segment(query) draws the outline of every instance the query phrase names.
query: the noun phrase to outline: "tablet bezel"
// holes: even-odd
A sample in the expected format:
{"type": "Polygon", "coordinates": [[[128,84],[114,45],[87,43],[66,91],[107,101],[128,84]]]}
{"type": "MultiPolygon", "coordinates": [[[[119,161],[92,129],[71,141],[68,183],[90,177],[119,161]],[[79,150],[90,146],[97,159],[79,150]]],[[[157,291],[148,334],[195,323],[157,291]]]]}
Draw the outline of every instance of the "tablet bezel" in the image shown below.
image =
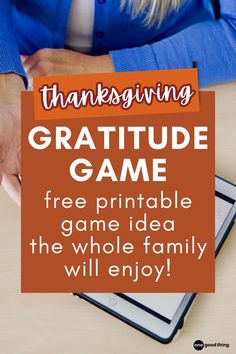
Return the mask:
{"type": "MultiPolygon", "coordinates": [[[[178,330],[178,329],[182,328],[186,313],[187,313],[197,294],[192,293],[188,293],[185,295],[170,324],[151,314],[129,301],[119,296],[119,294],[105,293],[83,293],[78,295],[88,301],[139,330],[144,333],[161,342],[166,343],[170,342],[174,337],[178,330]]],[[[236,213],[236,202],[235,202],[217,235],[215,239],[215,253],[217,255],[233,224],[236,213]]],[[[220,193],[236,201],[236,190],[235,185],[217,176],[215,178],[215,190],[220,193]]]]}

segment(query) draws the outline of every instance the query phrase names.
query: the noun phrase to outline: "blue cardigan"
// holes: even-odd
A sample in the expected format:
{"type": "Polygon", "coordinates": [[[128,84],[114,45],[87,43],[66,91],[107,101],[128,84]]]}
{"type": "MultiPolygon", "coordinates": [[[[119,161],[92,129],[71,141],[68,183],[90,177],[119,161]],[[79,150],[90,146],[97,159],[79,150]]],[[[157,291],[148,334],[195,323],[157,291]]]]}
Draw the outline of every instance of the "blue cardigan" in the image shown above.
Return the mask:
{"type": "MultiPolygon", "coordinates": [[[[200,87],[236,79],[236,0],[220,0],[220,18],[216,19],[214,8],[211,0],[185,0],[179,11],[169,14],[160,27],[155,26],[148,28],[143,25],[143,16],[133,19],[126,10],[120,11],[119,0],[95,0],[95,20],[94,25],[92,54],[97,55],[111,52],[113,63],[116,71],[130,71],[184,68],[192,67],[192,61],[198,62],[200,87]]],[[[63,48],[71,0],[0,0],[0,73],[13,72],[25,76],[18,53],[29,55],[42,48],[63,48]]]]}

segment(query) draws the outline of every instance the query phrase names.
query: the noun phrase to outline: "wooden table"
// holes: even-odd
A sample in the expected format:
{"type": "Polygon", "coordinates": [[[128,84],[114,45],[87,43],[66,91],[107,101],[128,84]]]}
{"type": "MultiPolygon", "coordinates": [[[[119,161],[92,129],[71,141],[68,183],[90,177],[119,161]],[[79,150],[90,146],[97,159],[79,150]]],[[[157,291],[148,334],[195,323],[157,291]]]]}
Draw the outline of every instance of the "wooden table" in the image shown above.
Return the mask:
{"type": "MultiPolygon", "coordinates": [[[[7,354],[113,354],[117,353],[138,354],[170,353],[183,354],[196,353],[192,345],[196,339],[212,342],[218,341],[231,344],[229,349],[207,349],[207,353],[236,353],[235,325],[236,307],[235,295],[236,287],[236,269],[235,265],[236,251],[236,227],[233,228],[217,259],[216,266],[216,294],[203,294],[199,296],[187,321],[179,337],[172,344],[162,345],[93,306],[69,294],[20,294],[20,225],[19,210],[3,191],[0,191],[0,223],[1,227],[0,236],[0,354],[7,354]]],[[[216,144],[216,173],[221,176],[236,183],[236,82],[211,88],[216,90],[217,102],[216,106],[217,114],[216,144]]]]}

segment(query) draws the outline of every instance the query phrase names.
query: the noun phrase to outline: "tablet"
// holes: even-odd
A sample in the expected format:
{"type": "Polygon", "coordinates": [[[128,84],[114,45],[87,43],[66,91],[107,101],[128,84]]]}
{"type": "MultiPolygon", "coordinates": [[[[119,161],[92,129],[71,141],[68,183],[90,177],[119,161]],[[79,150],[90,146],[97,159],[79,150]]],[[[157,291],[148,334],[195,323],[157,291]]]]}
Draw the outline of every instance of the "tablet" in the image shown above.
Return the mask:
{"type": "MultiPolygon", "coordinates": [[[[120,319],[146,334],[159,341],[165,343],[170,342],[182,327],[187,314],[197,294],[190,293],[121,293],[117,294],[107,293],[85,293],[81,294],[75,294],[101,308],[107,312],[120,319]]],[[[217,255],[233,224],[236,213],[236,186],[224,180],[219,177],[215,177],[215,251],[217,255]]]]}

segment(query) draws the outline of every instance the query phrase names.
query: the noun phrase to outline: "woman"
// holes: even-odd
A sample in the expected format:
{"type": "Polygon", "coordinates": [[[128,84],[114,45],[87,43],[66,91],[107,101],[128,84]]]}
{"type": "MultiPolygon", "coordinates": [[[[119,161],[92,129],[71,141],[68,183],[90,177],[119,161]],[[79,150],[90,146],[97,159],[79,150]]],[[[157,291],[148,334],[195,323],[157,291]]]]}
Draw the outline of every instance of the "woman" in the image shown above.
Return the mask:
{"type": "Polygon", "coordinates": [[[19,138],[16,132],[19,122],[19,99],[23,84],[21,77],[26,81],[36,75],[43,75],[122,71],[153,70],[192,67],[194,61],[198,65],[200,87],[236,79],[236,0],[205,0],[71,0],[30,0],[1,0],[0,7],[0,74],[0,129],[1,135],[0,139],[3,180],[4,184],[13,185],[16,196],[20,189],[17,176],[20,172],[19,153],[19,138]],[[24,69],[21,63],[20,54],[29,56],[24,63],[24,69]]]}

